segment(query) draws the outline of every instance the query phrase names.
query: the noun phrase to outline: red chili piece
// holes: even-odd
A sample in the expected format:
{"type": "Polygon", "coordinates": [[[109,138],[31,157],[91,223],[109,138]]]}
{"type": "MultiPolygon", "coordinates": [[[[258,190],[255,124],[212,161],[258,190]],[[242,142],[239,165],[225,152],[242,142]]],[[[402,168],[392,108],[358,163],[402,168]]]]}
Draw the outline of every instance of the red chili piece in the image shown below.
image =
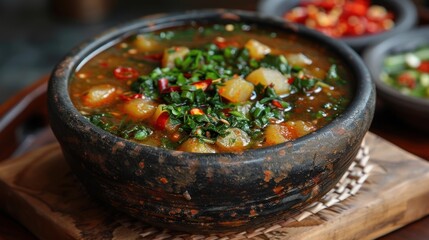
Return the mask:
{"type": "Polygon", "coordinates": [[[214,41],[214,43],[217,47],[222,49],[230,46],[233,47],[237,47],[239,46],[238,42],[234,41],[229,41],[222,38],[216,38],[214,41]]]}
{"type": "Polygon", "coordinates": [[[166,89],[167,89],[169,84],[168,79],[164,78],[162,78],[158,80],[158,88],[160,93],[161,91],[161,93],[166,89]]]}
{"type": "Polygon", "coordinates": [[[177,92],[181,91],[181,87],[179,86],[171,86],[166,88],[160,93],[164,93],[162,94],[166,93],[177,92]]]}
{"type": "Polygon", "coordinates": [[[401,85],[412,89],[415,88],[416,84],[416,79],[410,74],[406,72],[398,76],[398,83],[401,85]]]}
{"type": "Polygon", "coordinates": [[[283,109],[283,107],[281,103],[277,100],[272,100],[272,104],[276,107],[282,109],[283,109]]]}
{"type": "Polygon", "coordinates": [[[203,81],[196,82],[191,85],[195,86],[198,89],[202,89],[204,91],[212,84],[212,80],[211,79],[207,79],[205,80],[201,80],[203,81]]]}
{"type": "Polygon", "coordinates": [[[131,67],[122,67],[122,66],[114,69],[114,73],[113,71],[115,77],[120,80],[128,80],[137,78],[139,75],[138,71],[131,67]]]}
{"type": "Polygon", "coordinates": [[[164,130],[167,124],[169,117],[169,113],[167,112],[162,112],[157,119],[155,123],[155,128],[158,130],[164,130]]]}
{"type": "Polygon", "coordinates": [[[204,115],[204,111],[198,108],[193,108],[190,110],[190,114],[193,115],[204,115]]]}
{"type": "Polygon", "coordinates": [[[183,74],[185,78],[191,78],[192,76],[192,74],[190,73],[185,73],[183,74]]]}
{"type": "Polygon", "coordinates": [[[232,114],[230,114],[231,110],[230,108],[225,108],[227,109],[223,109],[222,112],[226,115],[224,116],[228,117],[232,114]]]}
{"type": "Polygon", "coordinates": [[[429,61],[422,61],[418,68],[418,70],[422,72],[429,73],[429,61]]]}
{"type": "Polygon", "coordinates": [[[103,61],[101,63],[100,61],[100,65],[99,63],[100,67],[106,68],[107,67],[108,67],[109,64],[107,63],[109,62],[103,61]]]}

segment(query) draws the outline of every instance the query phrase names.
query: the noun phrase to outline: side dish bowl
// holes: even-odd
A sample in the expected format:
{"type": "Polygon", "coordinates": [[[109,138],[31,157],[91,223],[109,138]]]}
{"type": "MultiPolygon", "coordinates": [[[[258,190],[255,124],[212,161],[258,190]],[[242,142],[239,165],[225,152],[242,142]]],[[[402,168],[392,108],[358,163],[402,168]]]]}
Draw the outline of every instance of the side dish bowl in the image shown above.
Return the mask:
{"type": "Polygon", "coordinates": [[[191,232],[218,232],[246,230],[283,217],[291,216],[318,199],[334,187],[353,161],[372,120],[375,102],[375,90],[368,71],[358,55],[345,44],[303,27],[276,19],[259,16],[255,13],[232,10],[202,10],[175,14],[159,15],[140,19],[105,33],[75,48],[56,67],[49,82],[48,101],[50,124],[61,146],[66,161],[91,195],[116,209],[156,226],[191,232]],[[147,146],[120,138],[102,130],[92,124],[77,111],[70,99],[68,88],[71,76],[82,62],[109,46],[133,34],[195,23],[230,23],[241,22],[269,27],[288,34],[293,38],[310,40],[319,48],[334,53],[346,67],[352,79],[352,99],[343,113],[321,129],[298,139],[269,147],[230,153],[202,154],[176,151],[147,146]]]}
{"type": "MultiPolygon", "coordinates": [[[[370,2],[384,7],[388,10],[393,12],[395,25],[391,30],[377,34],[352,37],[343,37],[339,39],[357,51],[361,51],[366,47],[377,42],[394,36],[401,32],[411,29],[417,22],[417,12],[416,8],[412,2],[408,0],[375,0],[370,2]]],[[[264,0],[259,3],[258,12],[263,15],[280,17],[282,18],[285,13],[298,5],[301,0],[290,0],[286,1],[280,0],[264,0]]]]}
{"type": "Polygon", "coordinates": [[[380,77],[383,70],[383,63],[385,58],[390,55],[404,53],[415,50],[417,48],[425,46],[429,46],[429,27],[415,29],[381,42],[365,50],[363,54],[363,58],[369,69],[376,86],[378,95],[385,103],[385,104],[397,117],[410,125],[423,130],[429,131],[429,99],[420,98],[404,94],[383,82],[380,77]]]}

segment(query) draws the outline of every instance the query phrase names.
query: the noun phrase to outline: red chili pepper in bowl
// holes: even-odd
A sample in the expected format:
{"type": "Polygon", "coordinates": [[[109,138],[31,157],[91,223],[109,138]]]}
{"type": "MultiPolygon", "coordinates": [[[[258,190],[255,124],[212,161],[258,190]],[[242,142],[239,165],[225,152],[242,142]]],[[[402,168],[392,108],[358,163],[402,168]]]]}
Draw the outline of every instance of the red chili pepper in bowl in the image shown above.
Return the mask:
{"type": "Polygon", "coordinates": [[[116,78],[120,80],[126,80],[135,79],[139,76],[139,72],[135,69],[131,67],[123,67],[121,66],[114,69],[113,73],[115,77],[116,78]]]}
{"type": "Polygon", "coordinates": [[[158,117],[156,121],[155,122],[155,129],[160,130],[164,130],[166,126],[169,119],[169,113],[167,112],[162,112],[158,117]]]}
{"type": "Polygon", "coordinates": [[[427,61],[422,61],[417,69],[422,72],[429,73],[429,60],[427,61]]]}
{"type": "Polygon", "coordinates": [[[161,91],[161,93],[166,89],[168,88],[169,82],[167,78],[160,78],[162,79],[158,79],[158,89],[160,93],[161,91]]]}
{"type": "Polygon", "coordinates": [[[203,81],[196,82],[191,85],[195,86],[198,89],[202,89],[204,91],[212,84],[212,80],[211,79],[207,79],[205,80],[201,80],[203,81]]]}
{"type": "Polygon", "coordinates": [[[406,72],[398,76],[398,82],[399,84],[407,87],[411,89],[415,88],[416,84],[416,80],[410,73],[406,72]]]}

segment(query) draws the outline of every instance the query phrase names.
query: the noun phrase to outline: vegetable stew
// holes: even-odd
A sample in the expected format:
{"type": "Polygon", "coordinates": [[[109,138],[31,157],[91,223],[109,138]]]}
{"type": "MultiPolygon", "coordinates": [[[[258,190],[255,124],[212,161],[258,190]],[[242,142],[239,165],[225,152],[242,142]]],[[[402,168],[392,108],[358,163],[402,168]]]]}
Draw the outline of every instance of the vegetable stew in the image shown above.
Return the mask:
{"type": "Polygon", "coordinates": [[[204,153],[231,152],[268,146],[296,139],[317,130],[331,121],[343,111],[350,100],[350,85],[346,70],[330,52],[305,39],[297,38],[294,34],[280,33],[246,24],[216,25],[179,27],[149,33],[142,33],[128,38],[103,51],[83,64],[75,73],[70,84],[70,95],[75,106],[93,124],[117,136],[148,145],[183,151],[204,153]]]}

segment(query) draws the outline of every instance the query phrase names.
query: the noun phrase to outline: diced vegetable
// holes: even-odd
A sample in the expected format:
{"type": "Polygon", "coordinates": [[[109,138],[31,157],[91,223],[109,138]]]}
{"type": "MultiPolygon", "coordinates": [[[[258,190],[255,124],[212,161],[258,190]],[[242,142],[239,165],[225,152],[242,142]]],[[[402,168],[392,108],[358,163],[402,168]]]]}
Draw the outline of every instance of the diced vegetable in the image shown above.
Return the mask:
{"type": "Polygon", "coordinates": [[[121,80],[125,80],[136,79],[139,75],[138,71],[136,69],[129,67],[118,67],[114,69],[114,75],[117,79],[121,80]]]}
{"type": "MultiPolygon", "coordinates": [[[[420,82],[423,87],[429,87],[429,74],[425,73],[422,73],[420,76],[420,82]]],[[[429,94],[428,95],[429,97],[429,94]]]]}
{"type": "Polygon", "coordinates": [[[154,38],[147,35],[137,35],[134,43],[138,50],[142,51],[143,52],[150,52],[162,50],[165,47],[161,44],[159,44],[159,41],[154,38]]]}
{"type": "Polygon", "coordinates": [[[206,143],[203,142],[196,138],[191,138],[182,143],[178,149],[178,150],[183,151],[197,153],[215,153],[216,151],[206,143]]]}
{"type": "Polygon", "coordinates": [[[163,67],[174,68],[176,59],[182,59],[189,53],[189,49],[186,47],[172,47],[164,50],[163,58],[162,61],[162,65],[163,67]]]}
{"type": "Polygon", "coordinates": [[[418,67],[417,69],[420,71],[425,73],[429,73],[429,61],[422,61],[418,67]]]}
{"type": "Polygon", "coordinates": [[[252,39],[251,39],[245,44],[245,48],[247,48],[249,52],[251,58],[259,60],[260,59],[265,58],[263,57],[271,52],[271,49],[267,46],[256,40],[252,39]]]}
{"type": "Polygon", "coordinates": [[[249,74],[246,78],[246,80],[254,84],[255,86],[259,84],[266,86],[272,85],[276,93],[280,95],[288,93],[290,89],[290,85],[287,80],[285,76],[278,71],[273,69],[265,68],[260,68],[256,70],[255,70],[249,74]]]}
{"type": "Polygon", "coordinates": [[[298,53],[296,54],[287,54],[286,57],[287,61],[288,59],[288,63],[295,66],[304,67],[312,64],[312,60],[302,53],[298,53]]]}
{"type": "Polygon", "coordinates": [[[416,84],[417,76],[418,78],[418,74],[417,72],[412,70],[402,72],[399,76],[398,74],[397,80],[399,85],[410,88],[415,88],[416,84]]]}
{"type": "Polygon", "coordinates": [[[124,103],[124,107],[123,111],[134,120],[144,120],[149,118],[153,115],[157,108],[156,103],[148,99],[140,98],[136,98],[138,99],[133,99],[124,103]]]}
{"type": "Polygon", "coordinates": [[[302,121],[303,120],[299,120],[297,121],[288,121],[284,123],[287,127],[288,127],[289,131],[294,132],[296,135],[296,137],[301,137],[308,134],[308,133],[312,132],[316,129],[311,123],[302,121]]]}
{"type": "Polygon", "coordinates": [[[250,141],[250,138],[247,133],[242,130],[238,128],[230,128],[226,130],[225,136],[221,136],[217,138],[216,145],[222,149],[230,151],[237,151],[244,150],[245,147],[249,145],[250,141]]]}
{"type": "Polygon", "coordinates": [[[117,95],[116,90],[117,90],[115,86],[108,84],[100,84],[102,85],[97,85],[90,88],[83,96],[83,102],[86,106],[93,107],[97,107],[105,105],[112,103],[115,99],[117,95]]]}
{"type": "Polygon", "coordinates": [[[243,79],[239,77],[238,78],[234,78],[225,82],[224,86],[221,86],[218,91],[220,96],[221,96],[230,101],[235,103],[244,102],[250,99],[252,92],[254,88],[253,84],[250,83],[243,79]]]}
{"type": "Polygon", "coordinates": [[[289,130],[287,126],[276,124],[277,125],[271,124],[273,125],[268,125],[265,129],[264,133],[265,139],[265,144],[269,145],[273,145],[285,142],[289,140],[293,139],[294,135],[289,130]]]}
{"type": "Polygon", "coordinates": [[[419,58],[414,54],[412,53],[408,53],[403,57],[405,57],[405,61],[408,66],[412,68],[416,68],[420,66],[421,62],[419,58]]]}
{"type": "Polygon", "coordinates": [[[265,143],[269,145],[277,144],[304,136],[311,132],[313,132],[316,128],[310,123],[299,120],[297,121],[288,121],[284,123],[273,125],[267,126],[264,132],[265,138],[265,143]]]}

